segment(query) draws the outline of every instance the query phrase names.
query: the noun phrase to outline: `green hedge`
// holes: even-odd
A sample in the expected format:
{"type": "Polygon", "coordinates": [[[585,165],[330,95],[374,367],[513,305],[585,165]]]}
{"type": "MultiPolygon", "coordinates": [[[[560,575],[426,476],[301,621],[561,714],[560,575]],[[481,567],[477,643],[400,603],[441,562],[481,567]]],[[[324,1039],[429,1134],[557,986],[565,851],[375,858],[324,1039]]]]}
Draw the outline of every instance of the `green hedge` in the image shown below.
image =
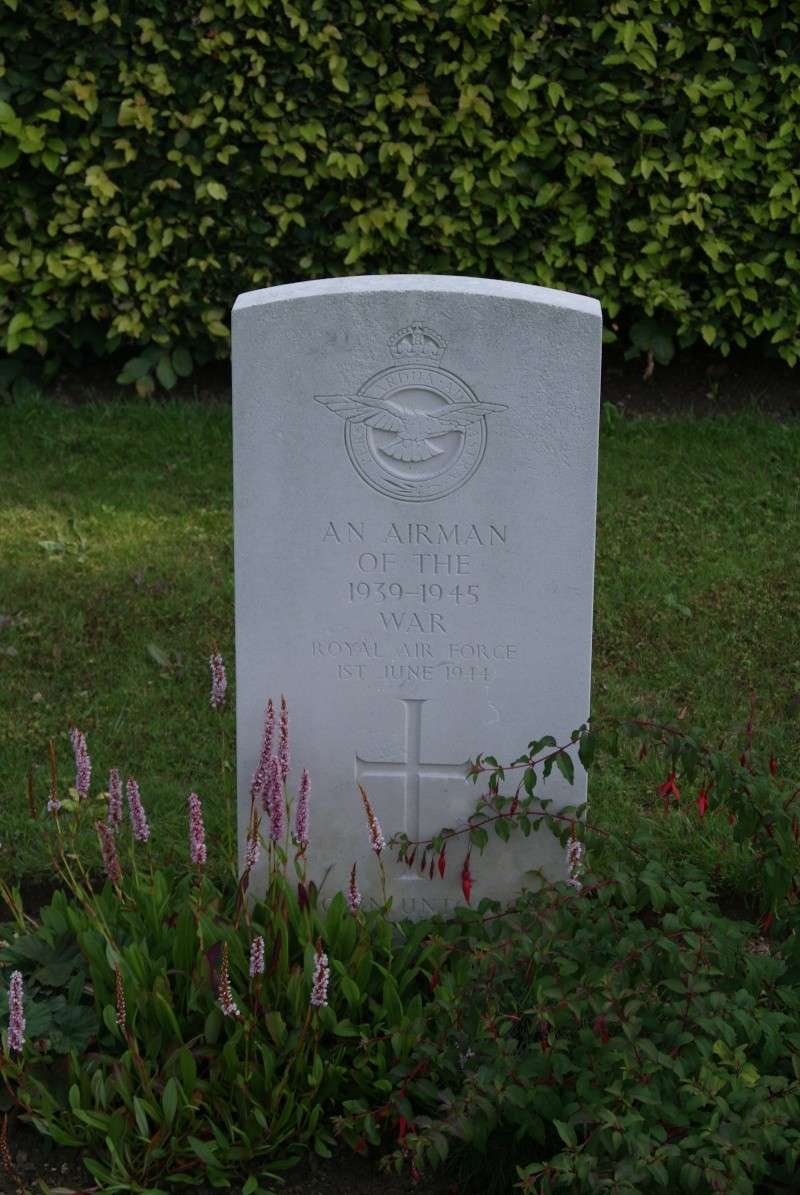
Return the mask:
{"type": "Polygon", "coordinates": [[[660,359],[700,338],[723,353],[760,337],[792,365],[800,356],[800,186],[796,174],[800,128],[800,13],[794,0],[429,0],[186,0],[0,0],[0,197],[5,215],[0,240],[0,328],[8,354],[6,381],[17,363],[43,359],[46,372],[113,352],[129,359],[121,376],[147,391],[153,371],[165,387],[204,360],[227,355],[227,310],[238,291],[273,283],[340,273],[427,271],[492,275],[596,294],[604,306],[610,336],[617,325],[660,359]]]}

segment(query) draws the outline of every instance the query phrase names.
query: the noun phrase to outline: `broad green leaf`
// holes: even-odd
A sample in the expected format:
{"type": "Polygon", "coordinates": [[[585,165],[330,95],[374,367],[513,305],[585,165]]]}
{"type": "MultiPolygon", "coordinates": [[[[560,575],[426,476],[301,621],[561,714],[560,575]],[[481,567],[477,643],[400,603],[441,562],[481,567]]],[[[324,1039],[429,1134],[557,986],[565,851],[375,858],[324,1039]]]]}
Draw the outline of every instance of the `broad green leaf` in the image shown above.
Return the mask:
{"type": "Polygon", "coordinates": [[[178,348],[173,351],[171,357],[172,366],[175,373],[180,377],[186,377],[190,376],[193,370],[193,363],[191,353],[185,348],[178,348]]]}
{"type": "Polygon", "coordinates": [[[571,784],[574,782],[574,765],[571,757],[567,750],[562,750],[555,756],[555,763],[558,769],[566,780],[571,784]]]}
{"type": "Polygon", "coordinates": [[[568,1147],[573,1148],[577,1145],[577,1138],[573,1125],[554,1118],[553,1123],[562,1140],[568,1147]]]}
{"type": "Polygon", "coordinates": [[[177,381],[177,376],[174,370],[168,354],[164,354],[159,359],[156,368],[156,375],[162,386],[166,389],[170,389],[174,387],[177,381]]]}

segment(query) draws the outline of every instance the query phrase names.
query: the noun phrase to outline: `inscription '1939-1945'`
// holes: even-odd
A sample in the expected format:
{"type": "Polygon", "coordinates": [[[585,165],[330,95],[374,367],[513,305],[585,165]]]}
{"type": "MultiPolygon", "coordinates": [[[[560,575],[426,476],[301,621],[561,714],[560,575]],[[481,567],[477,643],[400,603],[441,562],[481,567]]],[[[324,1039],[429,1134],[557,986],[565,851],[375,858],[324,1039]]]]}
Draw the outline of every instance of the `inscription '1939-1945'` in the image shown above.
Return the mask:
{"type": "Polygon", "coordinates": [[[355,633],[343,636],[316,636],[311,643],[312,657],[332,663],[340,680],[373,680],[385,685],[432,682],[438,680],[487,683],[495,679],[497,669],[512,666],[517,656],[517,645],[509,641],[485,641],[485,624],[470,618],[470,612],[479,613],[486,599],[485,588],[498,553],[503,557],[510,549],[506,523],[412,522],[367,525],[365,520],[331,520],[321,529],[322,550],[342,552],[342,562],[351,572],[330,595],[342,603],[342,615],[355,633]]]}

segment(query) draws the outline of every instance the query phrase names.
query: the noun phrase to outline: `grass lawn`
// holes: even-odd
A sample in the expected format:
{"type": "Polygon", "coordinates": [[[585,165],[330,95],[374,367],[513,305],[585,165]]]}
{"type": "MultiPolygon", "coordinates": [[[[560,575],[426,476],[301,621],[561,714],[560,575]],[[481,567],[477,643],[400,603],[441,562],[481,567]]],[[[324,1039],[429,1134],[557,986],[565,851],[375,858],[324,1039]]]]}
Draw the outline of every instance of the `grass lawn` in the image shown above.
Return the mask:
{"type": "MultiPolygon", "coordinates": [[[[123,402],[75,406],[29,403],[2,408],[0,520],[0,875],[46,875],[48,861],[26,799],[28,773],[40,815],[48,792],[47,740],[54,738],[64,777],[73,775],[66,730],[71,719],[87,732],[96,780],[104,783],[111,765],[138,777],[163,850],[185,853],[185,796],[194,787],[203,795],[211,840],[226,830],[226,794],[232,794],[232,712],[216,718],[208,703],[208,656],[215,641],[230,662],[233,656],[230,408],[222,404],[123,402]],[[230,764],[221,775],[220,734],[230,764]]],[[[800,686],[800,421],[742,414],[701,418],[682,416],[616,421],[601,440],[593,697],[594,714],[655,707],[674,712],[683,708],[714,737],[745,723],[751,689],[757,694],[757,720],[772,733],[778,757],[788,762],[796,748],[800,686]]],[[[621,764],[597,776],[591,790],[599,819],[625,826],[659,803],[637,774],[634,788],[621,764]]],[[[704,827],[690,843],[678,818],[664,832],[667,849],[707,851],[715,831],[704,827]]]]}

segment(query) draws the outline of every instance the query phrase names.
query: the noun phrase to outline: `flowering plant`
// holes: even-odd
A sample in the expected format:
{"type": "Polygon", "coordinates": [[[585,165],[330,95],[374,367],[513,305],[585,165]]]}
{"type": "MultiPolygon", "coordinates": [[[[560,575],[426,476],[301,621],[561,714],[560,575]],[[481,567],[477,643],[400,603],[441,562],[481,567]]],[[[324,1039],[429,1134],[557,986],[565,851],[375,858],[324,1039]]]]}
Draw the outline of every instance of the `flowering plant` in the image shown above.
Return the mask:
{"type": "MultiPolygon", "coordinates": [[[[62,793],[54,765],[47,806],[54,872],[63,883],[36,925],[0,878],[0,893],[16,917],[15,933],[0,949],[0,1023],[5,1031],[0,1066],[6,1104],[60,1144],[81,1149],[94,1179],[105,1190],[199,1181],[223,1182],[245,1164],[262,1176],[247,1186],[252,1195],[310,1148],[327,1157],[335,1141],[329,1115],[347,1096],[374,1092],[387,1073],[400,990],[427,987],[431,965],[416,928],[390,928],[383,909],[363,910],[353,874],[348,891],[323,900],[315,884],[306,878],[305,855],[311,832],[312,779],[301,769],[295,801],[290,770],[289,709],[282,698],[277,729],[272,701],[268,703],[261,756],[253,781],[251,828],[242,872],[235,888],[213,878],[225,874],[206,835],[201,794],[187,794],[185,863],[167,870],[155,864],[158,823],[146,813],[147,787],[112,770],[106,792],[91,791],[91,762],[85,733],[72,731],[78,799],[62,793]],[[77,831],[86,815],[96,823],[99,851],[95,864],[78,847],[77,831]],[[259,855],[266,860],[266,872],[255,889],[259,855]]],[[[226,692],[224,663],[212,656],[212,715],[218,714],[226,692]]]]}
{"type": "MultiPolygon", "coordinates": [[[[472,1175],[479,1190],[588,1194],[597,1190],[751,1190],[766,1175],[792,1189],[800,1146],[800,922],[796,885],[799,787],[770,751],[758,746],[751,722],[734,752],[712,748],[680,722],[634,718],[585,725],[560,747],[553,738],[535,740],[509,765],[480,754],[470,770],[481,791],[470,818],[420,844],[398,835],[389,845],[438,883],[454,853],[468,905],[490,831],[501,840],[549,827],[564,843],[567,882],[544,885],[504,908],[485,900],[447,920],[391,923],[385,906],[366,910],[352,866],[345,893],[323,894],[306,874],[306,849],[313,831],[311,779],[304,770],[292,784],[288,704],[282,699],[276,734],[274,705],[267,705],[261,754],[252,782],[249,834],[237,885],[217,881],[199,793],[186,795],[185,864],[166,869],[153,862],[159,824],[145,813],[147,789],[128,777],[126,818],[121,777],[112,769],[106,794],[93,793],[87,736],[74,733],[77,799],[62,792],[54,766],[48,799],[54,870],[63,883],[36,923],[0,879],[0,891],[15,918],[0,948],[0,1102],[60,1144],[78,1149],[101,1190],[160,1190],[180,1182],[225,1185],[246,1169],[246,1195],[259,1195],[309,1148],[326,1157],[339,1141],[359,1152],[381,1149],[386,1164],[418,1176],[446,1163],[453,1175],[472,1175]],[[640,769],[650,794],[638,832],[626,836],[593,822],[582,808],[555,809],[536,789],[554,769],[572,781],[576,761],[596,768],[616,757],[640,769]],[[679,834],[717,824],[752,864],[752,910],[732,919],[720,907],[721,890],[691,862],[659,862],[658,827],[680,823],[679,834]],[[87,814],[98,828],[98,853],[93,864],[72,845],[72,831],[87,814]]],[[[365,832],[380,870],[387,841],[364,789],[365,832]]],[[[218,659],[212,673],[215,717],[225,693],[218,659]]]]}

